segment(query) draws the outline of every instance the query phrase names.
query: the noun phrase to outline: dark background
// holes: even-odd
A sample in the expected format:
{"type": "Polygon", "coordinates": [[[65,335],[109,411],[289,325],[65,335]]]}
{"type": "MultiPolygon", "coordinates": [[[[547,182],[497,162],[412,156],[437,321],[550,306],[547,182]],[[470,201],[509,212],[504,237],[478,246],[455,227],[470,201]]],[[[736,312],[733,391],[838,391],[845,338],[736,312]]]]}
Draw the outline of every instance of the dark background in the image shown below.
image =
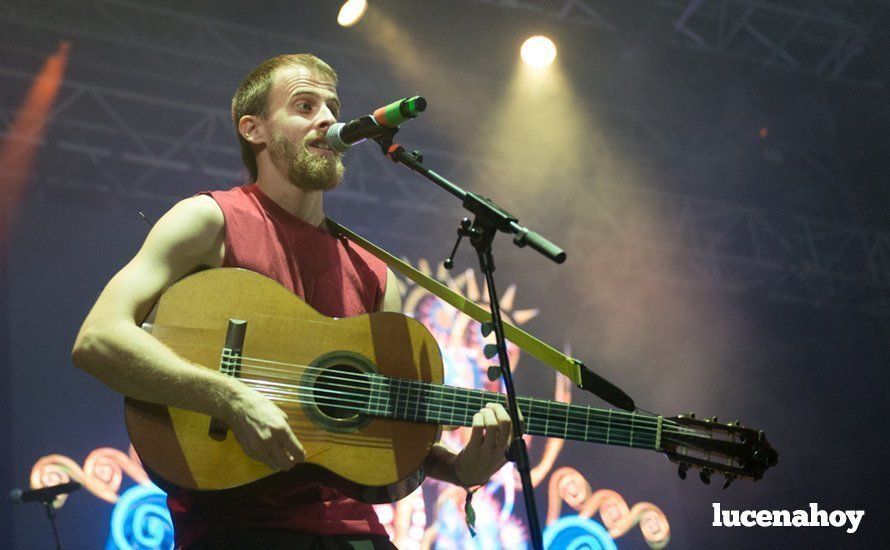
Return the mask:
{"type": "MultiPolygon", "coordinates": [[[[758,483],[737,482],[729,490],[677,478],[673,464],[650,452],[568,443],[557,464],[576,467],[594,487],[618,490],[629,502],[655,502],[667,515],[675,548],[883,548],[888,453],[883,420],[890,391],[890,237],[888,4],[877,2],[569,2],[377,1],[367,19],[353,30],[336,27],[337,2],[191,3],[98,1],[0,4],[0,128],[10,140],[9,124],[41,65],[63,39],[72,43],[67,75],[0,263],[0,359],[3,363],[0,471],[6,488],[25,486],[35,459],[56,452],[80,461],[97,446],[127,448],[119,396],[71,366],[68,352],[80,323],[103,285],[135,252],[149,228],[137,213],[156,219],[176,201],[201,190],[238,185],[243,177],[226,107],[241,77],[267,56],[294,51],[314,52],[339,70],[345,120],[406,94],[423,93],[431,104],[423,119],[406,124],[400,141],[425,151],[428,165],[469,189],[484,192],[568,250],[569,260],[559,267],[500,238],[495,249],[500,284],[517,283],[516,307],[542,310],[526,327],[557,347],[570,342],[573,353],[634,396],[640,406],[669,415],[691,411],[764,429],[782,461],[758,483]],[[560,47],[559,66],[572,94],[540,97],[506,133],[497,125],[522,39],[537,32],[548,32],[560,47]],[[712,502],[726,509],[806,509],[811,501],[826,510],[866,510],[854,536],[835,528],[712,528],[712,502]]],[[[350,153],[346,183],[327,200],[328,214],[400,255],[437,261],[448,255],[462,210],[449,196],[382,158],[369,144],[350,153]]],[[[83,491],[62,508],[58,524],[70,549],[104,545],[111,506],[83,491]]],[[[52,540],[40,509],[0,504],[4,547],[47,548],[52,540]]],[[[552,392],[552,373],[524,358],[516,375],[519,392],[547,398],[552,392]]],[[[620,548],[646,548],[638,530],[617,540],[620,548]]],[[[457,261],[459,268],[476,267],[467,248],[457,261]]],[[[577,403],[604,405],[576,392],[577,403]]]]}

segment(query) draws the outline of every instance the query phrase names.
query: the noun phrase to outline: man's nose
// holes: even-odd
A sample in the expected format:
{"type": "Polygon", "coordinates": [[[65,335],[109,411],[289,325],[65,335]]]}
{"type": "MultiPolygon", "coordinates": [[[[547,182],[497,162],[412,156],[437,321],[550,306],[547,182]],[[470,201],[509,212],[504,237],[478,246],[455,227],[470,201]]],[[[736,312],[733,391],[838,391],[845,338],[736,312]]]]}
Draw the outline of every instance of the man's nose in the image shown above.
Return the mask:
{"type": "Polygon", "coordinates": [[[322,108],[322,109],[319,115],[319,119],[318,124],[319,128],[325,130],[335,123],[337,119],[329,108],[326,106],[322,108]]]}

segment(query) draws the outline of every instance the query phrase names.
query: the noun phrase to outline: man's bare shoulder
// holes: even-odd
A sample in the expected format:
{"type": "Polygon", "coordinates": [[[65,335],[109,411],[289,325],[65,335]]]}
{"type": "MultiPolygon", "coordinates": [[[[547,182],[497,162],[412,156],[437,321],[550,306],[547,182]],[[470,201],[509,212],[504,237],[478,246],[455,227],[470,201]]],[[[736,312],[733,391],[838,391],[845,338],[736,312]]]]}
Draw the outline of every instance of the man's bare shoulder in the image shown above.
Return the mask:
{"type": "Polygon", "coordinates": [[[149,235],[143,247],[142,254],[169,259],[173,257],[198,261],[202,264],[212,266],[221,264],[224,244],[224,233],[225,219],[222,211],[214,199],[206,195],[198,195],[178,202],[160,218],[149,235]]]}
{"type": "Polygon", "coordinates": [[[178,214],[192,218],[198,224],[213,227],[222,227],[225,221],[223,213],[217,202],[210,195],[198,195],[179,201],[170,211],[177,210],[178,214]]]}

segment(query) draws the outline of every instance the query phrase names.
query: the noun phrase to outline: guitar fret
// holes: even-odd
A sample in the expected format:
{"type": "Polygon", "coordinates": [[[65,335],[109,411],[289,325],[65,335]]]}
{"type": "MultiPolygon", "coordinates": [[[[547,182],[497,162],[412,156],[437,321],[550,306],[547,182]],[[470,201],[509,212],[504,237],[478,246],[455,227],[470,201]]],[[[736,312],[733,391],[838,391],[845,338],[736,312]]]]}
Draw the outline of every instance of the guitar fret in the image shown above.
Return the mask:
{"type": "Polygon", "coordinates": [[[405,380],[405,396],[403,397],[404,403],[404,416],[405,420],[410,419],[409,411],[412,401],[412,394],[411,396],[412,388],[412,382],[409,380],[405,380]]]}
{"type": "Polygon", "coordinates": [[[386,384],[380,386],[380,406],[382,409],[382,413],[386,416],[392,416],[392,380],[387,379],[386,384]]]}
{"type": "Polygon", "coordinates": [[[413,386],[413,381],[409,380],[406,380],[406,384],[407,388],[405,402],[405,411],[406,419],[416,420],[416,410],[411,410],[414,403],[413,394],[412,396],[413,386]]]}
{"type": "Polygon", "coordinates": [[[612,409],[608,409],[607,426],[607,430],[605,444],[609,444],[610,439],[610,435],[612,422],[611,417],[612,413],[612,409]]]}
{"type": "Polygon", "coordinates": [[[375,400],[379,401],[379,397],[377,395],[377,391],[372,383],[370,386],[370,391],[368,407],[368,414],[375,416],[379,414],[379,405],[377,405],[377,409],[375,412],[375,400]]]}
{"type": "Polygon", "coordinates": [[[410,380],[403,380],[404,388],[404,395],[402,396],[403,408],[402,418],[406,420],[410,419],[409,412],[410,403],[411,399],[411,387],[410,380]]]}
{"type": "Polygon", "coordinates": [[[565,406],[564,431],[563,439],[567,438],[567,434],[569,422],[569,411],[570,407],[567,403],[565,406]]]}
{"type": "Polygon", "coordinates": [[[655,437],[654,450],[659,451],[661,450],[661,439],[663,418],[660,414],[657,418],[656,436],[655,437]]]}
{"type": "Polygon", "coordinates": [[[461,409],[462,405],[458,402],[461,390],[457,388],[452,388],[452,393],[450,405],[451,409],[448,414],[449,418],[447,424],[453,426],[458,425],[462,425],[463,414],[461,409]]]}
{"type": "Polygon", "coordinates": [[[414,405],[413,420],[417,421],[417,401],[416,382],[413,380],[408,380],[408,405],[414,405]]]}
{"type": "Polygon", "coordinates": [[[404,397],[401,396],[401,393],[404,379],[400,379],[399,383],[399,387],[400,399],[402,403],[403,407],[403,412],[400,418],[407,418],[407,414],[408,400],[404,397]]]}
{"type": "Polygon", "coordinates": [[[393,379],[388,379],[387,398],[387,415],[390,417],[395,418],[396,416],[395,408],[397,407],[398,401],[397,397],[393,400],[393,379]]]}
{"type": "Polygon", "coordinates": [[[527,429],[531,429],[532,418],[533,404],[533,400],[529,398],[528,403],[528,412],[523,411],[523,415],[525,418],[527,429]]]}
{"type": "Polygon", "coordinates": [[[409,380],[409,389],[408,393],[409,399],[409,405],[412,409],[412,420],[417,421],[418,419],[418,404],[416,383],[412,380],[409,380]]]}
{"type": "Polygon", "coordinates": [[[588,441],[588,435],[590,420],[591,407],[587,407],[587,411],[586,418],[584,436],[584,441],[588,441]]]}
{"type": "Polygon", "coordinates": [[[427,411],[430,409],[424,405],[424,391],[423,382],[416,382],[417,392],[414,402],[414,416],[415,420],[427,421],[427,411]],[[424,418],[420,419],[422,414],[424,418]]]}
{"type": "Polygon", "coordinates": [[[424,398],[424,385],[420,382],[416,382],[416,394],[414,403],[415,407],[415,416],[416,420],[421,420],[421,411],[423,414],[423,421],[425,422],[429,420],[429,405],[424,398]]]}
{"type": "Polygon", "coordinates": [[[630,440],[627,445],[629,446],[627,447],[633,447],[634,441],[634,422],[636,422],[636,416],[638,415],[632,414],[630,418],[630,440]]]}
{"type": "Polygon", "coordinates": [[[372,384],[372,388],[377,388],[372,393],[377,392],[377,404],[378,414],[384,417],[389,415],[389,401],[390,395],[389,391],[390,385],[390,380],[386,379],[377,375],[371,375],[369,378],[372,384]]]}
{"type": "Polygon", "coordinates": [[[432,386],[435,390],[430,392],[430,398],[426,401],[427,405],[426,417],[429,421],[431,417],[436,423],[441,423],[445,421],[445,408],[450,399],[448,394],[449,386],[437,385],[439,386],[432,386]]]}
{"type": "Polygon", "coordinates": [[[548,400],[545,415],[545,424],[544,431],[545,435],[547,435],[549,431],[550,412],[551,406],[551,402],[549,401],[548,400]]]}
{"type": "Polygon", "coordinates": [[[465,416],[469,416],[470,420],[470,424],[472,421],[472,416],[470,410],[470,393],[469,391],[465,391],[465,410],[464,412],[465,416]]]}
{"type": "Polygon", "coordinates": [[[447,386],[431,386],[425,383],[421,383],[421,392],[422,400],[419,405],[424,408],[424,417],[427,422],[433,421],[438,423],[444,420],[444,407],[448,400],[447,391],[447,386]]]}

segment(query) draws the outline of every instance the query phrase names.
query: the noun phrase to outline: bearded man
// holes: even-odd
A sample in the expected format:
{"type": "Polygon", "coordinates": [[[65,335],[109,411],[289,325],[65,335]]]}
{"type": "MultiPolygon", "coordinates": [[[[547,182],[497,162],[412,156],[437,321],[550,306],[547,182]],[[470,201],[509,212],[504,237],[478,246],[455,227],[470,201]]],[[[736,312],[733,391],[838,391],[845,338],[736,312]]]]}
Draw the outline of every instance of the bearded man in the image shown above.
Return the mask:
{"type": "MultiPolygon", "coordinates": [[[[329,232],[323,209],[324,192],[336,188],[345,172],[339,154],[327,147],[324,136],[339,114],[336,72],[324,62],[308,53],[274,57],[263,62],[244,79],[233,97],[232,112],[244,163],[254,183],[229,190],[203,193],[177,203],[154,226],[138,253],[108,283],[80,329],[72,354],[74,364],[121,393],[134,399],[191,410],[225,421],[247,455],[281,472],[247,487],[220,492],[170,491],[168,498],[177,548],[201,549],[258,548],[392,548],[372,508],[298,472],[305,451],[288,424],[286,413],[263,395],[236,379],[189,363],[139,327],[162,292],[181,278],[202,269],[241,266],[278,281],[320,312],[333,317],[347,317],[380,310],[400,311],[401,303],[394,276],[379,259],[329,232]]],[[[502,466],[511,430],[510,418],[501,405],[490,404],[474,415],[473,436],[458,455],[440,445],[434,446],[423,467],[427,475],[467,487],[483,483],[502,466]]]]}

